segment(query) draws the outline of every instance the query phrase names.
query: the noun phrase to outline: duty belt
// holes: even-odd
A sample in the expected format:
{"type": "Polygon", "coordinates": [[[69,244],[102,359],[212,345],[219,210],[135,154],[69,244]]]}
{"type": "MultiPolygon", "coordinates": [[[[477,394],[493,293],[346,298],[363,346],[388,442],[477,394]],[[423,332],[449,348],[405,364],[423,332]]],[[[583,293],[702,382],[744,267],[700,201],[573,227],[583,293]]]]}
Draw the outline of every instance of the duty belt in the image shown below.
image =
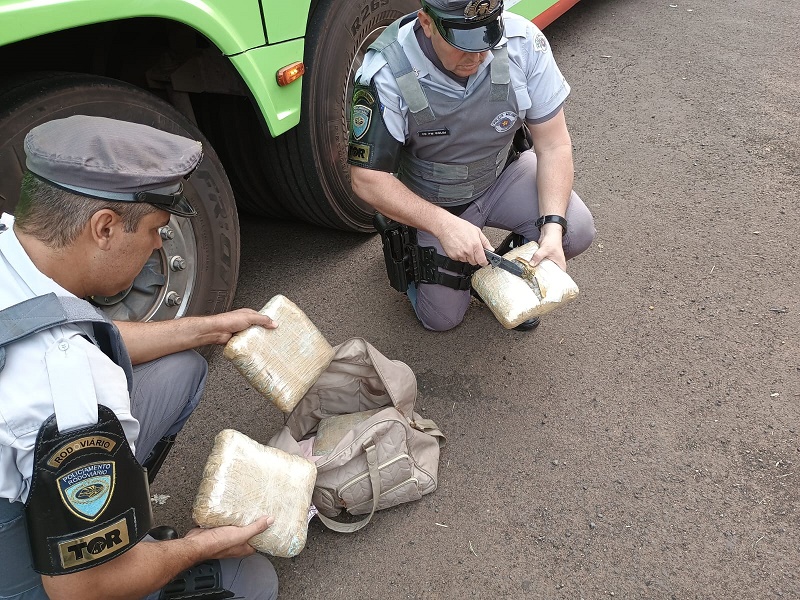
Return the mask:
{"type": "Polygon", "coordinates": [[[453,260],[438,253],[434,247],[420,247],[417,243],[416,229],[388,219],[380,213],[376,213],[373,221],[376,228],[381,235],[385,260],[390,283],[393,288],[405,293],[411,283],[427,283],[443,285],[456,290],[470,290],[471,276],[479,267],[453,260]],[[440,272],[439,268],[454,272],[453,274],[440,272]]]}

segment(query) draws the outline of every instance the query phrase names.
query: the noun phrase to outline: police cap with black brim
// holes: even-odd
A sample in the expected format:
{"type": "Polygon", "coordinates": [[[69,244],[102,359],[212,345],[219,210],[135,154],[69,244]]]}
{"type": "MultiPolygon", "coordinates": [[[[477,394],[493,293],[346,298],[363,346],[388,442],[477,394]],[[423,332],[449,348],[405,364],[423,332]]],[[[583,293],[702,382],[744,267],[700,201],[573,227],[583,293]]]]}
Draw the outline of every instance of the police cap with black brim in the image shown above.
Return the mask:
{"type": "Polygon", "coordinates": [[[423,10],[431,17],[437,30],[447,43],[460,50],[467,52],[482,52],[492,49],[503,39],[504,27],[502,16],[503,8],[503,0],[422,0],[423,10]]]}
{"type": "Polygon", "coordinates": [[[202,143],[141,124],[94,116],[76,115],[47,122],[32,129],[25,138],[26,167],[34,176],[68,192],[94,199],[124,202],[145,202],[177,216],[191,217],[197,214],[183,193],[183,181],[190,176],[202,159],[202,143]]]}

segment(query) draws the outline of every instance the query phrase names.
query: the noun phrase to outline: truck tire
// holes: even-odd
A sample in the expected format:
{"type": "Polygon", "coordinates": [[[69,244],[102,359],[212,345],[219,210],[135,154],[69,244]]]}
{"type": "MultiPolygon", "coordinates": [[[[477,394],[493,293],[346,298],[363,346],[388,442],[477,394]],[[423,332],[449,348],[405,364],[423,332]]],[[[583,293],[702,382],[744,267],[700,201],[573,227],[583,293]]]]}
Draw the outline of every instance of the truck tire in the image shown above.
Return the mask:
{"type": "Polygon", "coordinates": [[[92,298],[112,318],[118,320],[145,321],[174,319],[186,315],[203,315],[225,311],[231,307],[237,282],[240,251],[238,220],[233,193],[224,170],[214,151],[197,128],[168,103],[144,90],[120,81],[89,75],[66,73],[45,73],[0,83],[0,212],[12,212],[18,200],[20,183],[24,170],[23,138],[31,128],[48,120],[79,114],[102,116],[141,123],[201,141],[204,147],[204,158],[185,186],[185,194],[199,214],[190,220],[173,216],[161,236],[166,238],[162,249],[154,253],[130,290],[113,297],[92,298]]]}
{"type": "Polygon", "coordinates": [[[373,209],[354,195],[351,188],[347,158],[347,145],[354,74],[360,66],[367,48],[392,21],[420,9],[419,0],[360,0],[351,2],[315,2],[306,37],[304,86],[301,124],[295,129],[292,151],[302,170],[308,174],[316,173],[317,177],[306,176],[310,183],[305,205],[308,213],[322,209],[330,222],[358,231],[372,231],[373,209]],[[327,197],[328,202],[319,202],[327,197]]]}
{"type": "Polygon", "coordinates": [[[353,194],[346,160],[349,117],[353,76],[361,63],[366,49],[391,22],[420,8],[417,0],[358,0],[343,2],[316,0],[312,8],[305,42],[302,110],[300,125],[274,139],[265,134],[246,98],[229,96],[204,106],[202,97],[194,104],[199,121],[226,163],[238,166],[230,173],[240,210],[265,217],[293,218],[328,227],[352,231],[374,231],[372,224],[373,209],[353,194]],[[224,123],[216,116],[221,113],[226,115],[224,123]]]}

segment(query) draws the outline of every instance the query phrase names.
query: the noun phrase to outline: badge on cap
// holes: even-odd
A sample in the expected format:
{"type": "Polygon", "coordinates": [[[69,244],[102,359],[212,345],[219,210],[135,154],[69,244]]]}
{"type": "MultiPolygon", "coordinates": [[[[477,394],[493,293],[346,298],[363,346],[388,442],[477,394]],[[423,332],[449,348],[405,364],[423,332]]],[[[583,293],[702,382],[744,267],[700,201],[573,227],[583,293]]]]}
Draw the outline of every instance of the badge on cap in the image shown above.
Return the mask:
{"type": "Polygon", "coordinates": [[[495,11],[500,3],[500,0],[470,0],[464,10],[464,17],[468,20],[483,18],[495,11]]]}

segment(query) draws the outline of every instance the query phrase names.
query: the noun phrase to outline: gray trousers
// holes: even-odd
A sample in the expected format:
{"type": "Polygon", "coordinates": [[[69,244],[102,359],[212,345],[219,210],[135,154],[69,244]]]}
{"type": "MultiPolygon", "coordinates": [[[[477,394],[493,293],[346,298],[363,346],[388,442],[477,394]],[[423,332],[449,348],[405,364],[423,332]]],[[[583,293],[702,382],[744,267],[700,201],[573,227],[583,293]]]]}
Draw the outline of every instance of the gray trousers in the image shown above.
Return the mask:
{"type": "MultiPolygon", "coordinates": [[[[465,210],[460,217],[481,228],[488,226],[515,232],[530,240],[538,240],[540,233],[534,223],[540,216],[536,182],[537,160],[534,151],[522,152],[518,159],[507,167],[495,184],[465,210]]],[[[421,283],[416,291],[416,298],[410,293],[417,317],[426,328],[435,331],[445,331],[457,326],[463,319],[470,302],[470,292],[452,289],[442,285],[421,283]]],[[[568,222],[568,232],[563,239],[563,246],[566,258],[571,259],[590,247],[596,234],[593,218],[587,207],[573,190],[565,215],[568,222]]],[[[418,246],[433,246],[441,255],[445,254],[439,240],[430,233],[418,230],[418,246]]],[[[453,272],[439,269],[447,273],[453,272]]]]}
{"type": "MultiPolygon", "coordinates": [[[[204,389],[208,366],[204,359],[196,352],[186,351],[134,367],[134,382],[131,408],[133,416],[140,422],[140,432],[135,451],[136,457],[141,463],[162,437],[178,433],[199,402],[204,389]]],[[[47,600],[39,575],[33,571],[31,555],[22,503],[10,503],[0,498],[0,599],[29,600],[47,600]]],[[[269,560],[260,554],[241,559],[226,559],[221,561],[223,585],[238,597],[250,600],[274,600],[277,596],[277,576],[269,560]]],[[[160,592],[156,592],[146,598],[156,600],[160,592]]]]}

